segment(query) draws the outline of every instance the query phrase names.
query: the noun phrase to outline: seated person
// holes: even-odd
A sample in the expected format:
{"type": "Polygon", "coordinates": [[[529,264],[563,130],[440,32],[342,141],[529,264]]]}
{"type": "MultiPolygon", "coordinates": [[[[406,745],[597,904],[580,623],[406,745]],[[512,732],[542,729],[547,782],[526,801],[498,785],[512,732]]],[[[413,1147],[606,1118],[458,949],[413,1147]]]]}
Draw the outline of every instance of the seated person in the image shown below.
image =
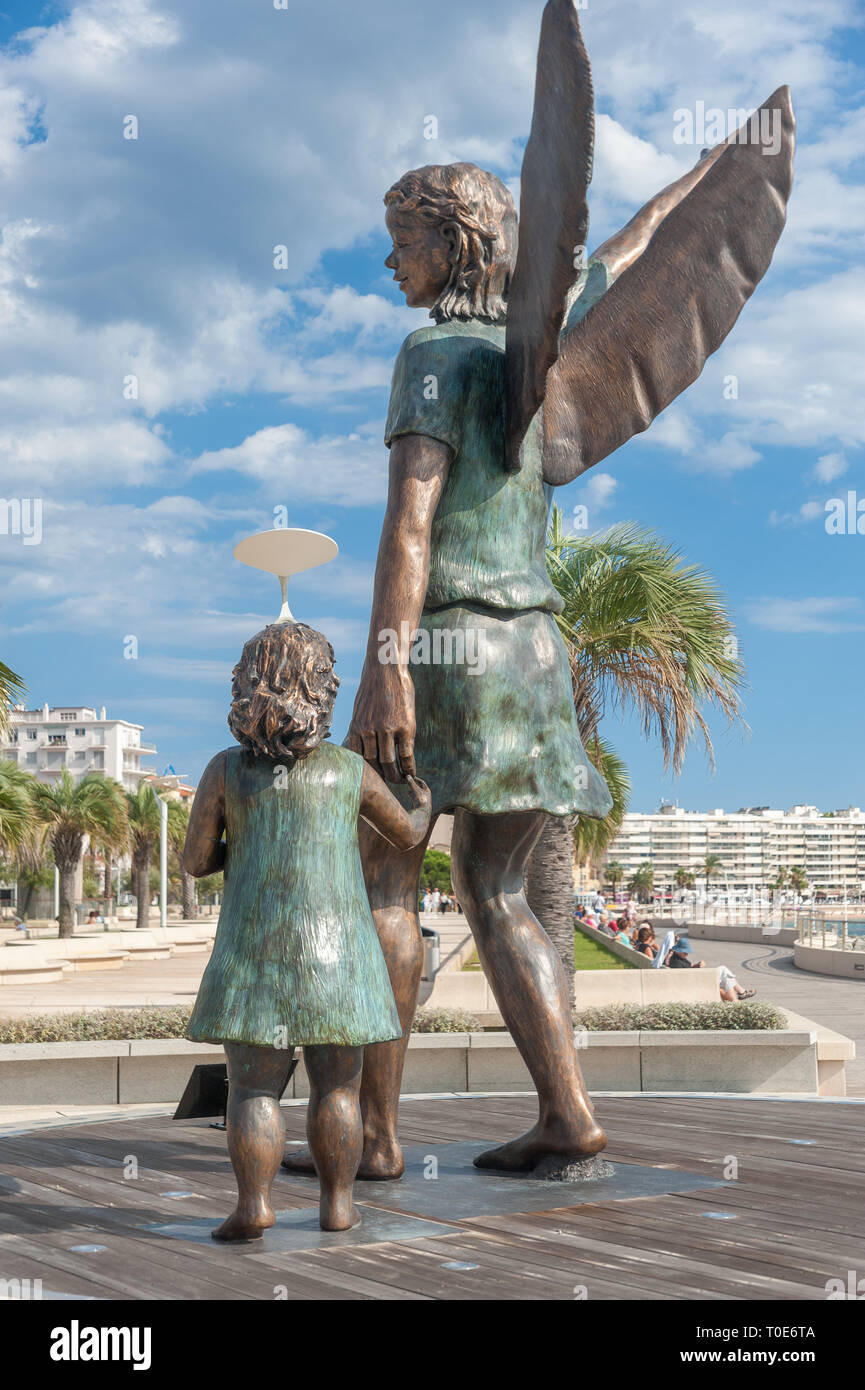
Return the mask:
{"type": "Polygon", "coordinates": [[[650,960],[654,959],[658,946],[652,926],[647,922],[638,927],[632,942],[634,949],[647,956],[650,960]]]}
{"type": "MultiPolygon", "coordinates": [[[[719,967],[720,998],[727,1003],[756,996],[756,989],[743,989],[738,983],[729,968],[723,965],[719,967]]],[[[705,968],[705,961],[690,962],[689,955],[693,948],[688,938],[679,935],[665,962],[669,968],[705,968]]]]}

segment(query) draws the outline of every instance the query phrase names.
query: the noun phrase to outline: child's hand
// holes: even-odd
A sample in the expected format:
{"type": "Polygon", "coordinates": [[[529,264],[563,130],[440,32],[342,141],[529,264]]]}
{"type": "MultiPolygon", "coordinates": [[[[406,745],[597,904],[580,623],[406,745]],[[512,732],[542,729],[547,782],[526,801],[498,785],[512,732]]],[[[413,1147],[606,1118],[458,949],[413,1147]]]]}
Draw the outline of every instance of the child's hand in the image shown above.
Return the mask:
{"type": "Polygon", "coordinates": [[[407,774],[406,780],[415,808],[425,810],[428,814],[431,810],[432,800],[431,790],[423,780],[407,774]]]}

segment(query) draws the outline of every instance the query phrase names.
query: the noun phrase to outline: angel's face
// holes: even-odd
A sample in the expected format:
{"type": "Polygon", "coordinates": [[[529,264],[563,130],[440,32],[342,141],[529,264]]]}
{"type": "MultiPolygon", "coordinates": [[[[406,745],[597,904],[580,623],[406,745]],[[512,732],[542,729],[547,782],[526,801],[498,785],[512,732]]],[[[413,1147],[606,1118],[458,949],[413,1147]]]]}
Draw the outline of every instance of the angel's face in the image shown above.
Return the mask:
{"type": "Polygon", "coordinates": [[[449,282],[456,253],[456,234],[452,227],[429,224],[416,216],[399,212],[389,206],[386,215],[386,224],[394,246],[384,265],[394,272],[394,277],[405,296],[407,304],[412,307],[433,307],[449,282]]]}

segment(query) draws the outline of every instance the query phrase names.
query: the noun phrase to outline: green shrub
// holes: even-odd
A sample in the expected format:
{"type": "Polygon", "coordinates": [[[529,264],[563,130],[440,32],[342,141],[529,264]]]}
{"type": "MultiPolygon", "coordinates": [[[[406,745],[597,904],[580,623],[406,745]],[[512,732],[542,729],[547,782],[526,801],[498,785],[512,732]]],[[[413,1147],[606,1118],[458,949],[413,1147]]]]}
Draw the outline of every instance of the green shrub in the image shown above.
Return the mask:
{"type": "Polygon", "coordinates": [[[163,1006],[146,1008],[97,1010],[72,1014],[55,1014],[35,1015],[14,1019],[0,1019],[0,1044],[103,1041],[133,1039],[183,1038],[192,1010],[186,1006],[163,1006]]]}
{"type": "Polygon", "coordinates": [[[720,1001],[705,1003],[674,1002],[642,1006],[614,1005],[589,1008],[574,1014],[575,1025],[587,1031],[691,1031],[774,1030],[786,1027],[786,1018],[773,1004],[752,1002],[730,1003],[720,1001]]]}
{"type": "Polygon", "coordinates": [[[469,1013],[460,1009],[437,1008],[439,1009],[418,1009],[411,1031],[418,1033],[467,1033],[480,1031],[480,1023],[469,1013]]]}

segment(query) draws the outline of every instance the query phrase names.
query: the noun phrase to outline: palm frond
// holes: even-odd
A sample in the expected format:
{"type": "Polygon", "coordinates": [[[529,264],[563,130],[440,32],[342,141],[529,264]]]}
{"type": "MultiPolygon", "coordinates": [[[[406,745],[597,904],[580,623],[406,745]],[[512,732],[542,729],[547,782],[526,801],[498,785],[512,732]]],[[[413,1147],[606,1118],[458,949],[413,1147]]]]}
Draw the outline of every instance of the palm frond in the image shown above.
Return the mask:
{"type": "Polygon", "coordinates": [[[35,781],[29,773],[10,760],[0,760],[0,851],[14,857],[33,848],[38,840],[38,824],[35,811],[34,796],[35,781]]]}
{"type": "Polygon", "coordinates": [[[26,693],[27,688],[22,679],[4,663],[0,661],[0,734],[4,735],[8,734],[10,727],[9,711],[12,704],[26,693]]]}
{"type": "Polygon", "coordinates": [[[733,625],[724,598],[712,577],[696,566],[686,564],[678,551],[651,532],[626,522],[601,533],[584,536],[563,534],[560,509],[553,508],[546,560],[550,577],[565,605],[557,620],[569,651],[577,712],[585,740],[595,734],[605,711],[635,709],[646,736],[659,739],[665,766],[680,772],[689,742],[698,735],[713,764],[713,746],[702,706],[716,706],[729,723],[742,722],[740,693],[744,685],[744,666],[740,659],[733,625]]]}
{"type": "Polygon", "coordinates": [[[610,812],[601,820],[580,815],[573,831],[574,845],[578,863],[600,862],[608,847],[619,833],[630,801],[631,783],[625,764],[609,743],[596,736],[586,744],[586,752],[593,765],[605,780],[613,802],[610,812]]]}

